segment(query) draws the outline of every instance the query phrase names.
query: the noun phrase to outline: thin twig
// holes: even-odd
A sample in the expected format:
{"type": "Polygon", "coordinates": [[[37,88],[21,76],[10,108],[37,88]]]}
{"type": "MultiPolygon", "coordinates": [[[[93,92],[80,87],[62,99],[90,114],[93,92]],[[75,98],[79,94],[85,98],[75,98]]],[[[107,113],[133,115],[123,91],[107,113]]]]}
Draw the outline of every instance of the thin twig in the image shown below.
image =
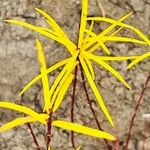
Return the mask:
{"type": "Polygon", "coordinates": [[[102,13],[102,16],[105,17],[106,16],[105,11],[101,2],[99,1],[101,0],[97,0],[97,2],[102,13]]]}
{"type": "MultiPolygon", "coordinates": [[[[75,70],[74,76],[75,75],[73,83],[73,90],[71,102],[71,122],[74,122],[74,111],[75,97],[76,92],[77,78],[78,67],[76,65],[75,70]]],[[[71,131],[71,141],[73,149],[75,149],[74,135],[74,133],[75,132],[71,131]]]]}
{"type": "Polygon", "coordinates": [[[31,123],[26,123],[27,127],[28,127],[31,134],[33,138],[34,142],[36,146],[36,150],[40,150],[40,147],[38,143],[35,135],[30,124],[31,123]]]}
{"type": "MultiPolygon", "coordinates": [[[[34,133],[30,123],[26,123],[27,126],[31,135],[36,146],[36,150],[40,150],[40,146],[39,145],[36,137],[34,133]]],[[[19,105],[22,105],[21,100],[17,100],[17,102],[15,102],[19,105]]],[[[24,115],[25,117],[27,116],[25,115],[24,115]]]]}
{"type": "Polygon", "coordinates": [[[134,110],[133,116],[132,116],[129,128],[129,131],[127,137],[125,148],[125,150],[128,150],[128,147],[131,136],[131,132],[133,128],[134,124],[135,118],[138,112],[140,104],[141,104],[142,99],[144,95],[144,93],[148,85],[148,83],[150,80],[150,72],[147,78],[143,88],[141,92],[138,100],[134,110]]]}
{"type": "Polygon", "coordinates": [[[50,146],[51,138],[51,130],[52,116],[52,110],[50,110],[49,117],[47,121],[47,128],[46,141],[46,146],[47,150],[48,150],[49,146],[50,146]]]}
{"type": "MultiPolygon", "coordinates": [[[[86,85],[84,81],[85,81],[83,70],[82,66],[80,65],[81,70],[81,74],[82,82],[86,97],[88,103],[91,111],[93,115],[95,121],[97,125],[98,129],[103,131],[103,129],[101,127],[98,119],[95,111],[93,107],[90,99],[88,93],[86,85]]],[[[104,141],[108,149],[108,150],[112,150],[111,146],[109,145],[107,140],[105,138],[104,141]]]]}

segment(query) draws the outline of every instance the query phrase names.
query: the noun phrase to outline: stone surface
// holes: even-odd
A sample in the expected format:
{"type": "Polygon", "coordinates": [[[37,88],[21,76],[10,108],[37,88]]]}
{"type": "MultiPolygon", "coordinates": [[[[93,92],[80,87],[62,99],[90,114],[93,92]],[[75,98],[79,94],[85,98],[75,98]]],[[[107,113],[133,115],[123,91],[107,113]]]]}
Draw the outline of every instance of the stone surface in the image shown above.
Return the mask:
{"type": "MultiPolygon", "coordinates": [[[[15,25],[11,25],[4,22],[5,19],[17,19],[41,26],[48,27],[42,16],[35,12],[34,8],[36,7],[41,8],[49,13],[59,24],[73,41],[77,44],[79,24],[81,9],[81,0],[0,0],[0,100],[8,100],[15,103],[19,98],[25,106],[28,106],[40,112],[42,112],[43,100],[41,81],[27,91],[27,93],[20,98],[18,96],[18,94],[23,87],[36,75],[40,72],[40,66],[37,60],[37,55],[35,45],[35,38],[39,37],[43,44],[44,50],[46,57],[47,65],[50,66],[56,62],[65,58],[69,55],[65,48],[59,44],[47,38],[35,33],[30,30],[15,25]]],[[[103,95],[106,104],[113,117],[115,124],[115,128],[114,129],[109,125],[96,101],[88,84],[90,98],[94,101],[93,105],[97,112],[100,121],[104,130],[118,136],[120,140],[120,146],[123,150],[132,113],[142,87],[150,70],[150,62],[148,58],[129,70],[125,70],[128,62],[111,62],[110,64],[121,73],[132,87],[131,90],[126,89],[120,82],[103,68],[93,63],[96,74],[96,82],[103,95]]],[[[132,11],[133,15],[126,20],[125,22],[136,27],[146,34],[149,38],[150,32],[150,4],[149,0],[100,0],[107,17],[117,19],[132,11]]],[[[27,127],[23,125],[0,135],[0,150],[31,150],[35,149],[35,146],[30,135],[27,131],[27,127]]],[[[134,129],[132,133],[132,140],[130,144],[130,150],[141,150],[141,144],[143,140],[143,126],[144,128],[143,114],[149,113],[150,107],[150,88],[145,93],[142,104],[136,120],[134,129]]],[[[80,76],[77,91],[77,97],[78,101],[76,105],[75,114],[76,121],[96,128],[95,122],[87,104],[81,82],[80,76]]],[[[113,55],[121,56],[122,55],[139,55],[150,50],[149,46],[138,45],[134,45],[130,43],[120,43],[110,42],[112,43],[107,43],[113,55]]],[[[64,130],[53,127],[52,132],[52,150],[72,150],[71,145],[69,132],[64,130]]],[[[81,145],[84,150],[107,150],[104,140],[75,134],[76,145],[81,145]]],[[[70,120],[70,111],[71,89],[61,105],[61,109],[55,114],[54,118],[61,118],[65,120],[70,120]]],[[[45,150],[45,136],[45,127],[38,124],[33,124],[35,132],[37,136],[42,150],[45,150]]],[[[8,111],[0,108],[0,125],[1,125],[15,118],[19,115],[13,111],[8,111]]],[[[89,0],[89,16],[102,16],[101,10],[98,4],[98,0],[89,0]]],[[[94,30],[98,32],[106,28],[106,24],[96,22],[94,30]]],[[[128,36],[135,36],[130,30],[123,30],[120,34],[128,36]]],[[[53,81],[61,69],[59,69],[50,75],[50,80],[53,81]]],[[[148,136],[145,146],[145,150],[149,150],[150,141],[148,136]]]]}

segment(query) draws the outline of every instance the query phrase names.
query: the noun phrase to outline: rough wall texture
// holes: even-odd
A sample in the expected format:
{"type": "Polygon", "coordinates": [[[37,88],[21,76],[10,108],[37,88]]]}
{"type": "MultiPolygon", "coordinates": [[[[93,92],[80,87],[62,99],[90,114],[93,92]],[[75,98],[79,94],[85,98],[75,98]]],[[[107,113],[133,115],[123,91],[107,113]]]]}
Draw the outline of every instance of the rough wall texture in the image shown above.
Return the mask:
{"type": "MultiPolygon", "coordinates": [[[[37,54],[35,50],[35,37],[38,35],[43,43],[44,50],[46,55],[48,67],[59,60],[65,58],[69,55],[64,48],[59,44],[22,27],[17,26],[4,23],[4,19],[18,19],[29,22],[36,25],[47,26],[47,25],[41,16],[34,11],[35,7],[41,8],[49,13],[59,24],[74,42],[77,42],[79,24],[81,9],[81,0],[0,0],[0,100],[8,100],[12,102],[19,100],[24,104],[40,112],[42,108],[42,94],[41,83],[39,82],[24,95],[20,98],[17,96],[19,92],[23,87],[29,81],[39,72],[39,65],[37,59],[37,54]]],[[[150,59],[146,59],[130,70],[126,70],[127,62],[115,63],[110,64],[121,73],[132,87],[132,90],[128,90],[111,75],[95,64],[96,78],[97,84],[101,90],[107,105],[113,117],[116,126],[113,130],[106,121],[101,113],[97,104],[94,105],[100,119],[105,130],[118,135],[122,145],[123,145],[129,126],[129,120],[131,119],[131,115],[140,91],[150,70],[150,59]]],[[[126,22],[136,27],[149,36],[150,34],[150,0],[100,0],[103,6],[107,17],[111,17],[117,19],[132,10],[133,14],[126,22]]],[[[7,132],[0,134],[0,150],[31,150],[35,147],[31,137],[27,131],[27,127],[23,125],[7,132]]],[[[150,89],[148,89],[145,94],[144,101],[141,106],[133,133],[130,145],[130,150],[141,150],[141,145],[143,137],[143,131],[144,121],[142,115],[150,112],[150,89]]],[[[85,97],[82,91],[82,86],[79,77],[77,100],[75,114],[76,112],[76,122],[85,123],[90,126],[96,127],[89,109],[85,101],[85,97]]],[[[108,43],[113,55],[139,55],[150,50],[148,46],[135,45],[127,43],[108,43]]],[[[69,132],[55,128],[53,129],[52,144],[53,150],[67,150],[71,149],[71,144],[69,138],[69,132]]],[[[76,135],[76,141],[77,145],[82,145],[84,150],[95,150],[106,149],[103,140],[80,135],[76,135]]],[[[61,118],[69,120],[70,112],[70,99],[71,93],[69,92],[64,101],[60,109],[57,113],[57,118],[61,118]]],[[[0,109],[0,124],[3,124],[21,114],[0,109]]],[[[44,150],[44,142],[45,127],[39,124],[34,124],[34,130],[37,136],[41,146],[44,150]]],[[[102,16],[101,11],[96,0],[89,0],[89,16],[102,16]]],[[[99,31],[105,28],[105,24],[97,22],[95,31],[99,31]]],[[[50,75],[51,80],[54,80],[60,70],[58,70],[50,75]]],[[[133,34],[127,30],[123,30],[121,34],[130,35],[133,34]]],[[[147,150],[150,149],[150,134],[147,143],[147,150]]],[[[96,100],[95,99],[91,91],[88,91],[92,100],[96,100]]]]}

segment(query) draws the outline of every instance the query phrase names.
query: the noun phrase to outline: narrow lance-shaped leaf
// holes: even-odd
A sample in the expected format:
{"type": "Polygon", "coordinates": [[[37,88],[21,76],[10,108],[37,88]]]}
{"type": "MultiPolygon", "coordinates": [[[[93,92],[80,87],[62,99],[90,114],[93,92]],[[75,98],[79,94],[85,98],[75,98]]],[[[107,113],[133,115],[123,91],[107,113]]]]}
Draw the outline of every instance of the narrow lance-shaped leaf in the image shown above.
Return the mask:
{"type": "Polygon", "coordinates": [[[109,50],[104,43],[103,38],[104,37],[100,37],[100,39],[94,32],[87,30],[84,31],[92,35],[93,38],[89,41],[89,43],[82,49],[86,50],[88,48],[88,44],[92,42],[90,41],[92,41],[94,37],[94,41],[93,44],[96,42],[98,42],[99,46],[101,46],[105,52],[109,55],[110,55],[110,51],[109,50]]]}
{"type": "Polygon", "coordinates": [[[85,60],[90,71],[91,75],[93,79],[94,81],[95,79],[95,75],[94,70],[92,64],[89,60],[90,59],[85,58],[85,60]]]}
{"type": "Polygon", "coordinates": [[[85,51],[81,54],[86,55],[83,57],[88,58],[89,58],[89,54],[90,55],[94,56],[101,60],[106,61],[119,61],[130,60],[139,58],[139,56],[99,56],[93,55],[89,52],[85,51]]]}
{"type": "Polygon", "coordinates": [[[21,117],[23,118],[18,118],[5,124],[0,127],[0,132],[4,132],[17,126],[27,123],[31,122],[35,122],[37,120],[35,118],[29,117],[21,117]]]}
{"type": "Polygon", "coordinates": [[[38,27],[22,21],[16,20],[5,20],[6,22],[15,24],[20,25],[32,30],[37,32],[43,35],[48,37],[49,38],[54,40],[64,45],[64,47],[65,45],[68,51],[69,51],[71,55],[74,55],[75,51],[76,53],[76,49],[75,45],[69,44],[68,41],[64,40],[64,39],[54,35],[55,34],[51,34],[51,33],[46,31],[45,28],[43,30],[42,27],[38,27]]]}
{"type": "Polygon", "coordinates": [[[34,111],[31,109],[24,106],[23,106],[9,102],[0,102],[0,107],[5,108],[11,109],[14,110],[19,111],[28,115],[33,116],[31,117],[36,117],[38,114],[34,111]]]}
{"type": "Polygon", "coordinates": [[[0,126],[0,132],[4,132],[8,130],[18,126],[26,123],[39,121],[40,122],[45,125],[47,124],[46,120],[48,119],[48,115],[46,114],[39,114],[35,117],[24,117],[18,118],[8,122],[9,123],[3,124],[5,125],[0,126]]]}
{"type": "Polygon", "coordinates": [[[129,42],[139,44],[145,44],[143,45],[148,44],[146,42],[136,39],[133,38],[123,37],[109,36],[111,37],[107,36],[109,37],[105,36],[103,38],[104,41],[110,41],[123,42],[129,42]]]}
{"type": "MultiPolygon", "coordinates": [[[[97,44],[91,47],[88,51],[92,53],[93,52],[99,48],[99,43],[97,43],[97,44]]],[[[109,37],[113,36],[119,32],[123,27],[120,27],[119,29],[112,33],[109,37]]],[[[89,42],[91,40],[90,38],[89,42]]]]}
{"type": "MultiPolygon", "coordinates": [[[[109,35],[111,36],[103,36],[97,41],[104,41],[102,42],[110,41],[125,42],[129,42],[139,44],[148,44],[145,42],[137,39],[126,37],[115,36],[109,35]]],[[[89,30],[85,30],[85,32],[86,32],[91,35],[93,36],[91,37],[97,37],[97,35],[93,32],[89,30]]],[[[89,42],[91,39],[93,38],[89,39],[89,42]]]]}
{"type": "Polygon", "coordinates": [[[104,56],[97,56],[98,58],[104,61],[117,61],[130,60],[138,58],[140,56],[118,56],[112,57],[108,56],[110,57],[104,56]]]}
{"type": "MultiPolygon", "coordinates": [[[[64,37],[62,38],[66,37],[64,38],[69,39],[67,36],[57,23],[51,16],[44,11],[38,8],[35,8],[35,10],[41,14],[47,19],[50,26],[55,32],[57,34],[59,35],[57,36],[64,37]]],[[[70,43],[74,45],[72,42],[70,43]]]]}
{"type": "Polygon", "coordinates": [[[67,43],[71,46],[72,50],[75,50],[76,48],[75,44],[72,42],[64,32],[53,18],[44,11],[38,8],[35,8],[35,10],[39,12],[41,14],[46,18],[46,20],[50,26],[55,32],[56,35],[57,33],[57,36],[61,37],[61,39],[62,37],[65,42],[66,43],[67,43]]]}
{"type": "Polygon", "coordinates": [[[80,62],[77,61],[75,62],[70,64],[68,67],[69,68],[64,75],[60,81],[59,84],[53,94],[52,99],[51,97],[52,101],[51,99],[51,104],[52,106],[55,101],[57,96],[61,89],[64,90],[62,89],[63,83],[64,85],[66,81],[74,69],[78,64],[80,62]]]}
{"type": "Polygon", "coordinates": [[[119,30],[120,31],[124,28],[122,26],[118,28],[115,32],[111,33],[109,37],[116,35],[118,32],[119,34],[119,30]]]}
{"type": "Polygon", "coordinates": [[[49,144],[48,150],[52,150],[51,149],[49,144]]]}
{"type": "Polygon", "coordinates": [[[82,0],[82,12],[81,17],[80,28],[79,35],[78,48],[81,48],[82,46],[84,35],[85,30],[86,26],[86,21],[88,9],[88,0],[82,0]]]}
{"type": "Polygon", "coordinates": [[[36,40],[36,43],[38,51],[39,63],[40,61],[41,67],[41,74],[43,87],[44,97],[44,101],[45,103],[44,108],[44,112],[46,109],[47,113],[49,113],[50,105],[50,99],[49,90],[49,86],[50,86],[47,74],[47,69],[44,55],[42,47],[40,42],[37,38],[36,40]]]}
{"type": "MultiPolygon", "coordinates": [[[[88,50],[90,52],[92,52],[99,48],[99,46],[101,46],[107,54],[111,54],[110,53],[109,49],[105,46],[104,42],[110,41],[123,42],[129,42],[139,44],[147,44],[146,42],[132,38],[124,37],[110,36],[112,35],[108,36],[103,36],[99,38],[98,37],[97,35],[89,30],[85,30],[85,32],[89,33],[88,34],[92,35],[92,37],[96,37],[95,41],[96,39],[98,43],[98,44],[95,45],[88,50]]],[[[92,38],[88,40],[90,41],[89,42],[93,39],[92,38]]],[[[85,47],[84,48],[85,50],[85,47]]]]}
{"type": "Polygon", "coordinates": [[[72,75],[71,73],[70,75],[60,90],[59,94],[58,95],[54,104],[53,110],[54,112],[57,111],[57,110],[61,104],[64,97],[67,92],[68,89],[74,77],[73,73],[72,75]]]}
{"type": "Polygon", "coordinates": [[[64,129],[73,131],[79,133],[84,134],[90,136],[96,137],[99,138],[103,138],[111,140],[113,140],[113,141],[117,139],[112,135],[106,132],[94,129],[84,126],[81,125],[76,123],[72,123],[67,121],[55,120],[57,121],[53,121],[52,124],[54,126],[59,127],[64,129]]]}
{"type": "MultiPolygon", "coordinates": [[[[91,24],[89,30],[90,31],[92,31],[94,25],[94,21],[92,19],[91,24]]],[[[87,40],[88,38],[89,40],[90,34],[87,34],[83,41],[83,42],[87,40]]],[[[86,30],[86,29],[85,28],[85,30],[86,30]]]]}
{"type": "Polygon", "coordinates": [[[150,41],[141,31],[130,25],[120,22],[117,21],[109,18],[97,17],[90,17],[88,18],[87,19],[87,20],[102,21],[106,22],[111,23],[113,24],[118,22],[118,24],[117,25],[122,27],[130,29],[136,33],[138,35],[140,35],[138,36],[142,39],[150,46],[150,41]]]}
{"type": "Polygon", "coordinates": [[[102,60],[98,58],[100,57],[94,56],[94,55],[89,53],[89,55],[85,55],[90,59],[91,59],[96,62],[110,72],[120,81],[128,88],[131,89],[131,88],[128,84],[118,72],[105,62],[102,60]]]}
{"type": "MultiPolygon", "coordinates": [[[[75,56],[70,59],[70,60],[65,66],[56,78],[53,84],[50,89],[49,94],[50,92],[50,99],[54,93],[55,90],[58,85],[62,79],[68,69],[69,70],[71,69],[69,67],[72,63],[73,65],[76,60],[76,57],[78,56],[75,56]]],[[[51,105],[52,107],[52,102],[51,105]]]]}
{"type": "Polygon", "coordinates": [[[80,146],[75,150],[81,150],[81,146],[80,146]]]}
{"type": "Polygon", "coordinates": [[[103,112],[108,120],[113,127],[114,125],[113,121],[108,111],[106,105],[105,107],[105,103],[104,103],[99,91],[98,90],[94,82],[90,73],[86,64],[81,56],[80,57],[79,56],[80,60],[82,66],[87,79],[90,85],[97,100],[103,112]]]}
{"type": "MultiPolygon", "coordinates": [[[[63,60],[53,65],[46,70],[47,74],[51,73],[52,72],[62,66],[66,64],[71,58],[70,58],[63,60]]],[[[20,96],[25,92],[34,84],[39,80],[40,80],[42,76],[41,75],[40,73],[39,75],[38,75],[31,80],[23,89],[20,93],[19,96],[20,96]]]]}
{"type": "MultiPolygon", "coordinates": [[[[111,25],[103,31],[103,32],[98,35],[98,38],[100,38],[107,34],[108,33],[113,29],[121,22],[123,21],[131,15],[131,13],[130,13],[126,15],[122,17],[122,18],[115,22],[114,21],[112,25],[111,25]]],[[[91,42],[88,43],[86,49],[91,46],[91,45],[95,43],[95,40],[97,40],[96,37],[93,37],[93,41],[92,39],[91,42]]],[[[104,19],[105,21],[105,18],[104,19]]]]}
{"type": "Polygon", "coordinates": [[[148,52],[140,56],[131,62],[127,67],[127,69],[131,68],[132,67],[144,59],[147,59],[145,58],[150,57],[150,52],[148,52]]]}
{"type": "Polygon", "coordinates": [[[31,109],[27,107],[16,104],[9,102],[0,102],[0,107],[5,108],[11,109],[17,111],[21,112],[34,118],[37,118],[39,117],[39,120],[37,119],[38,121],[43,123],[43,120],[46,120],[44,119],[48,117],[48,115],[46,114],[40,114],[40,117],[38,113],[31,109]],[[44,115],[42,117],[43,119],[40,118],[41,115],[44,115]]]}

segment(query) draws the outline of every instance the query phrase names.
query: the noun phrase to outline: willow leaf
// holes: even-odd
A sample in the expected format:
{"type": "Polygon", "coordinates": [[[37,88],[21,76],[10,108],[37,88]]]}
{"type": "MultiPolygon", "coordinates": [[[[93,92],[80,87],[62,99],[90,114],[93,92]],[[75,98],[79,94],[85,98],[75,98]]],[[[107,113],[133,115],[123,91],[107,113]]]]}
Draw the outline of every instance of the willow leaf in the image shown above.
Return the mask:
{"type": "Polygon", "coordinates": [[[56,100],[54,104],[53,111],[53,112],[57,111],[57,110],[62,102],[63,99],[65,95],[66,94],[69,87],[74,77],[74,75],[70,74],[70,75],[60,90],[60,91],[56,100]]]}
{"type": "Polygon", "coordinates": [[[102,21],[114,24],[115,23],[117,23],[117,25],[125,28],[131,29],[133,31],[142,39],[150,46],[150,41],[141,31],[134,27],[130,25],[120,22],[117,21],[109,18],[97,17],[90,17],[88,18],[87,19],[87,20],[102,21]]]}
{"type": "MultiPolygon", "coordinates": [[[[73,63],[74,64],[75,61],[76,63],[76,57],[72,57],[70,60],[65,66],[60,73],[59,73],[54,82],[50,89],[49,94],[50,94],[50,98],[52,98],[52,96],[54,93],[54,92],[62,79],[66,72],[66,71],[70,71],[71,70],[72,71],[70,67],[73,63]]],[[[52,107],[52,102],[51,105],[52,107]]]]}
{"type": "Polygon", "coordinates": [[[72,123],[67,121],[55,120],[57,121],[53,121],[52,124],[54,126],[59,127],[64,129],[73,131],[79,133],[84,134],[90,136],[96,137],[99,138],[103,138],[111,140],[115,141],[113,140],[117,139],[112,135],[106,132],[98,130],[84,126],[81,125],[76,123],[72,123]]]}
{"type": "MultiPolygon", "coordinates": [[[[118,26],[119,23],[123,21],[131,15],[131,13],[130,13],[124,16],[120,19],[117,21],[112,23],[112,25],[111,25],[107,28],[101,33],[96,37],[93,37],[93,41],[92,39],[88,44],[86,48],[90,47],[93,43],[94,44],[97,39],[98,36],[98,39],[101,38],[111,31],[117,26],[118,26]]],[[[105,21],[105,18],[104,19],[105,21]]],[[[92,18],[92,20],[93,20],[93,19],[92,18]]]]}
{"type": "Polygon", "coordinates": [[[62,85],[63,87],[63,83],[64,85],[66,81],[74,69],[79,63],[77,60],[76,63],[75,61],[72,65],[71,63],[68,67],[70,69],[66,71],[66,72],[60,81],[59,84],[53,94],[52,99],[51,97],[52,101],[51,99],[51,105],[53,105],[59,92],[60,92],[62,88],[63,91],[62,85]]]}
{"type": "Polygon", "coordinates": [[[104,103],[99,91],[98,90],[94,82],[90,73],[86,64],[81,56],[80,57],[79,56],[80,60],[82,66],[87,79],[90,85],[97,100],[100,106],[106,117],[112,126],[114,126],[113,121],[108,111],[106,105],[105,107],[105,103],[104,103]]]}
{"type": "Polygon", "coordinates": [[[94,55],[89,53],[88,58],[91,59],[96,62],[110,72],[120,81],[128,88],[131,89],[131,88],[128,84],[118,72],[105,62],[102,60],[98,58],[100,57],[94,56],[94,55]]]}
{"type": "Polygon", "coordinates": [[[64,37],[68,39],[68,37],[67,36],[57,23],[51,16],[44,11],[38,8],[35,8],[35,10],[41,14],[47,19],[50,26],[55,32],[57,34],[61,37],[64,37]]]}
{"type": "Polygon", "coordinates": [[[50,103],[49,88],[49,82],[47,74],[47,69],[44,55],[41,43],[40,42],[37,38],[36,41],[36,43],[38,51],[39,63],[40,61],[41,67],[41,74],[43,87],[44,95],[44,100],[45,104],[44,107],[44,111],[46,110],[48,114],[49,112],[50,107],[50,103]]]}
{"type": "Polygon", "coordinates": [[[139,44],[148,44],[146,42],[136,39],[133,38],[123,37],[109,36],[104,36],[103,39],[105,41],[110,41],[123,42],[129,42],[139,44]]]}
{"type": "MultiPolygon", "coordinates": [[[[0,102],[0,106],[1,108],[5,108],[17,111],[21,112],[34,118],[40,117],[39,116],[39,114],[33,110],[27,107],[20,105],[9,102],[0,102]]],[[[49,115],[46,114],[46,115],[44,114],[45,117],[49,115]]]]}
{"type": "Polygon", "coordinates": [[[132,67],[136,64],[144,59],[147,59],[145,58],[150,57],[150,52],[148,52],[140,56],[131,62],[127,67],[127,69],[131,68],[132,67]]]}
{"type": "Polygon", "coordinates": [[[106,41],[103,41],[103,37],[99,37],[93,32],[89,30],[86,30],[84,31],[92,35],[93,39],[91,40],[89,42],[83,49],[85,49],[89,48],[89,45],[91,45],[91,41],[93,41],[94,38],[94,40],[93,44],[96,42],[98,42],[99,46],[101,46],[105,52],[109,55],[110,55],[110,51],[109,50],[104,43],[106,41]]]}
{"type": "MultiPolygon", "coordinates": [[[[64,60],[63,60],[53,65],[49,68],[48,68],[46,72],[47,72],[48,75],[50,73],[62,66],[66,64],[71,58],[69,58],[64,60]]],[[[38,75],[31,80],[23,89],[20,93],[19,96],[20,96],[25,92],[34,84],[40,79],[41,79],[42,75],[41,77],[41,74],[38,75]]]]}
{"type": "Polygon", "coordinates": [[[76,53],[76,49],[75,45],[69,44],[68,41],[64,40],[64,39],[54,35],[49,32],[48,32],[44,29],[38,27],[25,22],[17,20],[5,20],[6,22],[15,24],[20,25],[32,30],[37,32],[43,35],[48,37],[49,38],[54,40],[64,45],[64,47],[65,45],[68,51],[69,51],[71,55],[74,55],[75,51],[76,53]]]}
{"type": "Polygon", "coordinates": [[[29,117],[21,117],[23,118],[18,118],[5,124],[1,126],[0,127],[0,132],[4,132],[17,126],[27,123],[31,122],[35,122],[37,120],[35,118],[29,117]]]}
{"type": "Polygon", "coordinates": [[[95,79],[95,75],[94,70],[92,64],[89,60],[90,59],[85,58],[85,60],[90,71],[91,75],[93,79],[94,81],[95,79]]]}
{"type": "Polygon", "coordinates": [[[75,150],[81,150],[81,146],[80,146],[75,150]]]}
{"type": "Polygon", "coordinates": [[[80,27],[79,36],[78,47],[81,48],[82,46],[84,35],[85,30],[86,26],[87,19],[86,21],[87,17],[88,7],[88,0],[82,0],[82,9],[81,20],[80,27]]]}

